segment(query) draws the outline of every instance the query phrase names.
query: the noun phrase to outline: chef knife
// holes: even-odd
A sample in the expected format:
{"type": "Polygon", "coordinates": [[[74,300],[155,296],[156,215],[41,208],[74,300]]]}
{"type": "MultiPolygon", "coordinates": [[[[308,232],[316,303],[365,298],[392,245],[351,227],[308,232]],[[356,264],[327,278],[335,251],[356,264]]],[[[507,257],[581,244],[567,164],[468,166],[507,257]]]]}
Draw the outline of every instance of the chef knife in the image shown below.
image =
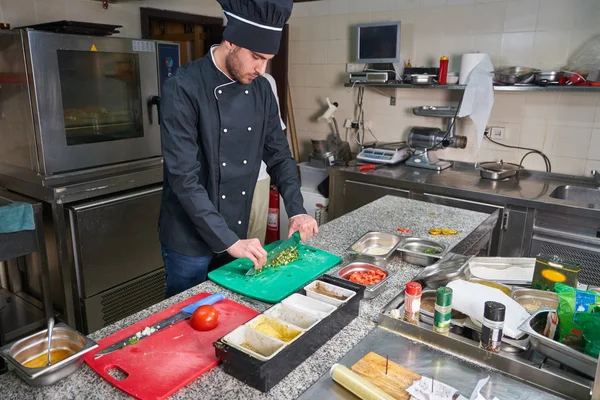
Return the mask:
{"type": "MultiPolygon", "coordinates": [[[[284,241],[272,250],[267,254],[267,260],[265,265],[269,265],[274,259],[284,251],[290,248],[297,246],[300,242],[300,233],[297,231],[289,238],[284,241]]],[[[247,276],[251,276],[256,274],[256,270],[253,267],[247,271],[245,275],[247,276]]]]}
{"type": "Polygon", "coordinates": [[[151,326],[100,351],[95,354],[97,356],[108,354],[132,344],[134,344],[147,337],[173,325],[182,320],[189,318],[194,312],[198,308],[203,305],[211,305],[226,298],[225,294],[213,294],[185,307],[182,308],[180,312],[172,316],[162,320],[151,326]],[[150,332],[144,333],[145,330],[149,330],[150,332]]]}

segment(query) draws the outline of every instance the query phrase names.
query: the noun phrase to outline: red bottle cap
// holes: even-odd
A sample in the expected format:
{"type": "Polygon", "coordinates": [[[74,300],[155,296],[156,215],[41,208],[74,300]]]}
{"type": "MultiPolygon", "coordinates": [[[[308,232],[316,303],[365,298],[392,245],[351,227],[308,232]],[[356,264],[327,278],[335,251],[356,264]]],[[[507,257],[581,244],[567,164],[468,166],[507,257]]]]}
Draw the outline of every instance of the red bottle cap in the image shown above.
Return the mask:
{"type": "Polygon", "coordinates": [[[422,292],[422,285],[416,282],[408,282],[406,285],[406,294],[408,294],[414,296],[420,295],[422,292]]]}

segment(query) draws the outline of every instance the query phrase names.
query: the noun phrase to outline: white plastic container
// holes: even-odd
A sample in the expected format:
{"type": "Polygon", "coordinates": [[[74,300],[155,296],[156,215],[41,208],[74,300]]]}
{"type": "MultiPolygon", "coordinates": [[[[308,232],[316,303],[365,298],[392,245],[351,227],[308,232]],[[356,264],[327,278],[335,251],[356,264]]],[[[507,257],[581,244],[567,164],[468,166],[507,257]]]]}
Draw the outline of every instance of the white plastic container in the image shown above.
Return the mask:
{"type": "Polygon", "coordinates": [[[327,168],[321,168],[310,166],[308,162],[304,162],[299,164],[301,183],[302,188],[307,189],[311,189],[316,191],[319,184],[323,182],[328,176],[328,172],[327,168]]]}
{"type": "Polygon", "coordinates": [[[280,303],[279,303],[264,312],[264,314],[277,318],[303,330],[308,330],[315,326],[320,320],[319,318],[309,313],[292,308],[280,303]]]}
{"type": "Polygon", "coordinates": [[[322,319],[326,317],[336,310],[334,306],[312,298],[295,293],[281,301],[284,305],[300,310],[315,316],[322,319]]]}
{"type": "Polygon", "coordinates": [[[297,327],[272,316],[261,314],[246,323],[248,327],[260,333],[286,343],[286,345],[298,339],[305,331],[297,327]],[[259,325],[264,323],[268,324],[271,327],[275,328],[275,331],[282,337],[276,337],[260,330],[259,325]]]}
{"type": "Polygon", "coordinates": [[[285,347],[285,343],[281,341],[251,329],[245,325],[241,325],[223,337],[223,340],[233,347],[249,355],[262,361],[266,361],[271,359],[285,347]],[[253,351],[243,346],[241,346],[246,343],[253,347],[257,351],[253,351]]]}
{"type": "Polygon", "coordinates": [[[343,304],[347,302],[356,295],[356,292],[318,280],[312,282],[308,285],[304,287],[308,297],[316,299],[332,305],[338,307],[343,304]],[[341,300],[315,291],[318,286],[341,297],[345,297],[345,300],[341,300]]]}

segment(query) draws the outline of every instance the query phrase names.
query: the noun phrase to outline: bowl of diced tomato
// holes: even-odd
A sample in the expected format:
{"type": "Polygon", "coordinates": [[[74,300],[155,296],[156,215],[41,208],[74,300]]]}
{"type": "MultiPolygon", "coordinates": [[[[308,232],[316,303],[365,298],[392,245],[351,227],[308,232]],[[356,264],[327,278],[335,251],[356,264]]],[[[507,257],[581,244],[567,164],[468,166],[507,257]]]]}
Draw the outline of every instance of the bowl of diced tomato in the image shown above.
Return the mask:
{"type": "Polygon", "coordinates": [[[373,297],[380,293],[378,290],[389,277],[389,272],[383,268],[377,265],[365,262],[354,262],[347,265],[338,271],[338,276],[349,281],[366,286],[365,294],[365,298],[373,297]]]}

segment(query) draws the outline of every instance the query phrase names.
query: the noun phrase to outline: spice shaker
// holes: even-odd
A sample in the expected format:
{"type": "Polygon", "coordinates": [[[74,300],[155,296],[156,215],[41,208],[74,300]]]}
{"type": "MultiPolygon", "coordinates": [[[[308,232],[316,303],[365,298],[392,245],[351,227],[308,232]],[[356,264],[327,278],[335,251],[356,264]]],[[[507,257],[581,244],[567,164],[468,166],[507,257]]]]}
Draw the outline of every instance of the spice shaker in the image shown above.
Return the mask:
{"type": "Polygon", "coordinates": [[[418,323],[419,318],[419,314],[421,302],[422,288],[421,284],[414,282],[409,282],[406,284],[405,295],[405,307],[404,320],[410,323],[418,323]]]}
{"type": "Polygon", "coordinates": [[[433,330],[438,333],[448,335],[450,328],[450,323],[452,308],[452,296],[453,292],[451,288],[445,287],[439,287],[436,292],[436,299],[433,330]]]}
{"type": "Polygon", "coordinates": [[[495,352],[499,352],[501,345],[503,334],[503,328],[505,317],[506,307],[501,303],[493,301],[486,301],[484,307],[484,314],[482,324],[481,340],[480,347],[488,351],[495,352]]]}
{"type": "Polygon", "coordinates": [[[447,78],[449,59],[447,56],[442,56],[440,59],[440,65],[439,70],[438,83],[441,85],[445,85],[447,82],[447,78]]]}

